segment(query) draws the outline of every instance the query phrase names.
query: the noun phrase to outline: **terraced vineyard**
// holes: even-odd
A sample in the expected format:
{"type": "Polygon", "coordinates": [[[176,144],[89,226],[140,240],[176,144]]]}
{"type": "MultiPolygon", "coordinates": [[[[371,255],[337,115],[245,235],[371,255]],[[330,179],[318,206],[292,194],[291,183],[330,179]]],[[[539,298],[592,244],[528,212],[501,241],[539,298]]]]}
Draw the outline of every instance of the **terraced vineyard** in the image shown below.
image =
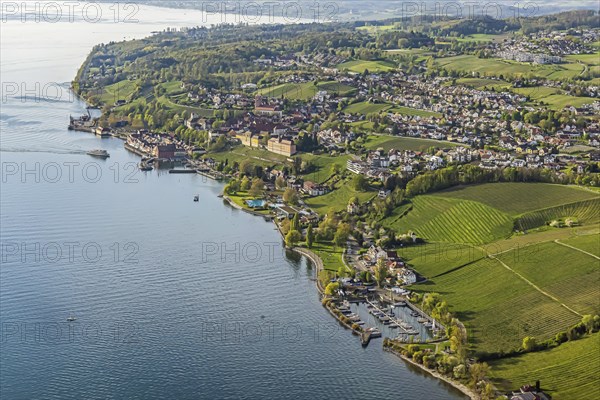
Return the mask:
{"type": "Polygon", "coordinates": [[[413,230],[429,242],[425,245],[402,249],[402,257],[420,273],[429,279],[426,283],[412,286],[415,291],[440,293],[452,310],[469,329],[471,349],[478,353],[509,351],[519,348],[525,336],[534,336],[540,341],[550,338],[580,321],[582,314],[600,314],[600,271],[597,258],[583,252],[600,253],[597,231],[593,229],[600,220],[600,200],[597,193],[573,187],[545,184],[523,183],[501,183],[459,187],[429,195],[421,195],[412,199],[412,208],[403,217],[400,213],[381,221],[399,232],[413,230]],[[575,217],[585,225],[577,228],[545,229],[525,234],[512,235],[515,220],[533,227],[544,225],[548,219],[575,217]],[[581,251],[556,243],[555,240],[581,249],[581,251]],[[497,254],[498,259],[490,258],[486,254],[497,254]]]}
{"type": "Polygon", "coordinates": [[[545,351],[525,354],[520,356],[490,362],[492,380],[496,386],[506,391],[513,390],[526,383],[533,384],[536,380],[540,380],[542,388],[550,394],[554,400],[595,400],[600,398],[600,387],[597,382],[600,371],[600,346],[600,333],[575,341],[565,343],[558,347],[545,351]]]}
{"type": "Polygon", "coordinates": [[[560,242],[577,248],[581,250],[595,255],[600,257],[600,236],[596,234],[589,234],[591,235],[579,236],[562,240],[560,242]]]}
{"type": "Polygon", "coordinates": [[[413,201],[413,209],[404,216],[389,225],[398,232],[406,232],[413,229],[419,236],[431,241],[462,243],[483,244],[510,235],[513,223],[509,216],[493,208],[477,202],[437,197],[439,196],[417,196],[413,201]]]}
{"type": "Polygon", "coordinates": [[[480,202],[511,215],[516,216],[526,212],[552,207],[574,202],[593,199],[600,199],[599,194],[583,189],[562,185],[539,183],[490,183],[478,185],[460,186],[436,193],[435,196],[449,197],[480,202]]]}
{"type": "Polygon", "coordinates": [[[515,221],[515,227],[520,230],[527,230],[542,226],[551,221],[566,218],[575,218],[579,224],[591,225],[600,222],[600,198],[588,200],[547,208],[535,211],[524,214],[515,221]]]}
{"type": "Polygon", "coordinates": [[[479,260],[486,256],[485,250],[478,246],[457,244],[453,243],[429,243],[423,245],[407,247],[397,249],[398,255],[422,275],[427,278],[434,278],[440,275],[474,262],[479,260]]]}
{"type": "Polygon", "coordinates": [[[496,260],[486,258],[449,273],[433,279],[426,285],[414,285],[412,289],[418,291],[440,293],[450,306],[451,311],[456,313],[459,319],[466,325],[470,335],[469,342],[475,352],[492,352],[505,351],[518,348],[524,336],[534,336],[540,340],[552,337],[557,333],[578,322],[580,317],[531,287],[512,272],[505,268],[496,260]]]}
{"type": "Polygon", "coordinates": [[[596,258],[576,250],[563,246],[552,241],[507,252],[498,256],[499,259],[544,291],[556,298],[560,301],[581,314],[600,314],[600,268],[596,258]]]}

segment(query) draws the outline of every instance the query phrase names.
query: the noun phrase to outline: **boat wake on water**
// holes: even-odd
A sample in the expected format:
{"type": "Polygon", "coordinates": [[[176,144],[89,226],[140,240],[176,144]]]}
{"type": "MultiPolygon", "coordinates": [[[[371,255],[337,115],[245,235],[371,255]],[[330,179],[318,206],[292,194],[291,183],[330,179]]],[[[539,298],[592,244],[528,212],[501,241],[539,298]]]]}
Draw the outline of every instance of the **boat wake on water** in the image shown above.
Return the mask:
{"type": "Polygon", "coordinates": [[[0,148],[0,152],[15,153],[40,153],[55,154],[59,154],[66,155],[64,154],[81,155],[86,155],[88,151],[84,150],[63,150],[33,149],[11,148],[0,148]]]}

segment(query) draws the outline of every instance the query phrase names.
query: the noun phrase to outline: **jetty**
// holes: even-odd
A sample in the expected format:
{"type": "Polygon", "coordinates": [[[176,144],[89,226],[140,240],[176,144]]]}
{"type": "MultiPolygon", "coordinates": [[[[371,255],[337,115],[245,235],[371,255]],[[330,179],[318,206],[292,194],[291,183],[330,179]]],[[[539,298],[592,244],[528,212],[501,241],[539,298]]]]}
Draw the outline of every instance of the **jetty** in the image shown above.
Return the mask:
{"type": "Polygon", "coordinates": [[[96,125],[96,120],[92,119],[91,115],[88,110],[87,114],[81,115],[80,117],[76,118],[70,115],[69,118],[69,122],[68,129],[71,130],[84,132],[89,133],[95,133],[96,125]]]}
{"type": "Polygon", "coordinates": [[[400,334],[410,335],[416,333],[411,330],[406,328],[405,322],[399,319],[396,319],[394,316],[380,308],[372,302],[366,299],[367,304],[369,304],[371,309],[376,310],[380,315],[383,314],[384,316],[383,318],[391,325],[397,327],[401,332],[400,334]]]}

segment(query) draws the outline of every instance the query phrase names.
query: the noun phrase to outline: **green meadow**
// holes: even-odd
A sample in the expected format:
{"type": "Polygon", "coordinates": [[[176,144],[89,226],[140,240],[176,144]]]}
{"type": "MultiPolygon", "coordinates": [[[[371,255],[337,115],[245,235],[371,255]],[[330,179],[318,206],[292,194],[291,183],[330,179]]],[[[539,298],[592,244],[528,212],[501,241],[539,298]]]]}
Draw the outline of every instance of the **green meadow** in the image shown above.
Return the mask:
{"type": "Polygon", "coordinates": [[[358,73],[363,73],[367,70],[372,73],[381,72],[387,72],[396,69],[397,65],[391,61],[385,60],[368,61],[362,60],[353,60],[338,65],[337,68],[340,70],[347,70],[358,73]]]}

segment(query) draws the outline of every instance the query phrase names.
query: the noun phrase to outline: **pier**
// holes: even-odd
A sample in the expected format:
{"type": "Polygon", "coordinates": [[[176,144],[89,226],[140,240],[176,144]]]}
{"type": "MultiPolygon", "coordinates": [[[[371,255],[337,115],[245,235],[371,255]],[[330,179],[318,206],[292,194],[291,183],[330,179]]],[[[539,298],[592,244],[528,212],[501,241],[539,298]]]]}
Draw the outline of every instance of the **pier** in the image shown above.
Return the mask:
{"type": "Polygon", "coordinates": [[[399,322],[399,320],[395,318],[386,312],[381,309],[376,305],[368,300],[366,300],[367,304],[369,304],[370,305],[372,309],[374,309],[383,314],[390,320],[390,325],[394,325],[398,327],[401,331],[401,334],[405,334],[408,335],[410,334],[408,330],[404,328],[400,323],[404,321],[399,322]]]}

